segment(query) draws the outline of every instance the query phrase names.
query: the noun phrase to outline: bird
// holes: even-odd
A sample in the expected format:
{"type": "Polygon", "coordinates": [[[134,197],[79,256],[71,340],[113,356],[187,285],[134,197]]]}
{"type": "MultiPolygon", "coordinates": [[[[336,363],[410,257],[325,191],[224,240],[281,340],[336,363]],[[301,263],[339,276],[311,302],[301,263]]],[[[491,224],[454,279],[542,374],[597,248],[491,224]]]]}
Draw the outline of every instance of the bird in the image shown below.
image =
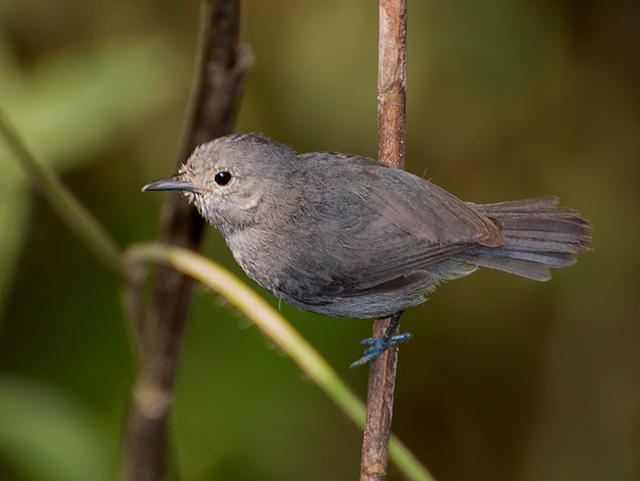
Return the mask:
{"type": "Polygon", "coordinates": [[[178,190],[194,205],[202,216],[220,232],[235,259],[247,275],[274,296],[300,309],[332,317],[355,318],[380,318],[391,316],[391,323],[382,336],[363,340],[369,347],[353,367],[363,365],[392,346],[413,338],[409,332],[394,334],[403,311],[425,301],[440,283],[469,275],[480,267],[499,270],[537,281],[550,280],[549,268],[563,268],[576,262],[573,254],[588,252],[592,225],[574,209],[560,206],[557,196],[546,196],[516,201],[485,204],[465,202],[425,179],[370,158],[336,152],[315,152],[298,154],[290,147],[257,133],[236,133],[201,144],[175,174],[144,185],[143,191],[178,190]]]}

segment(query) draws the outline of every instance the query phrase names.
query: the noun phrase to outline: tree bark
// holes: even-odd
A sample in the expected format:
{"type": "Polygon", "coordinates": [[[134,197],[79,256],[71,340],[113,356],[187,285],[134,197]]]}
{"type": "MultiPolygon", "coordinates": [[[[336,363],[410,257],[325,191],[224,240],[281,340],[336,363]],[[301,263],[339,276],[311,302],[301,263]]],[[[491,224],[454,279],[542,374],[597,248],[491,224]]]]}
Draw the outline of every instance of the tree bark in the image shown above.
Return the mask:
{"type": "MultiPolygon", "coordinates": [[[[404,168],[405,139],[406,58],[406,0],[380,0],[379,7],[378,99],[379,160],[398,168],[404,168]]],[[[366,418],[361,463],[360,481],[382,481],[386,479],[388,463],[388,455],[397,361],[397,346],[393,346],[384,353],[371,361],[370,367],[366,418]]],[[[381,337],[388,327],[391,317],[374,321],[373,337],[381,337]]]]}
{"type": "MultiPolygon", "coordinates": [[[[173,397],[173,390],[181,343],[191,298],[192,279],[172,269],[159,266],[156,273],[151,307],[147,313],[143,312],[134,319],[140,357],[140,373],[134,389],[126,430],[124,448],[123,479],[127,481],[151,481],[169,479],[167,472],[167,424],[173,397]]],[[[190,108],[177,161],[177,170],[186,161],[196,146],[211,139],[231,133],[234,123],[240,96],[243,76],[251,66],[253,59],[249,47],[239,44],[240,0],[206,0],[205,5],[198,70],[193,90],[190,108]]],[[[204,221],[194,208],[176,192],[170,195],[162,215],[160,242],[198,251],[202,237],[204,221]]],[[[138,286],[133,295],[142,296],[142,289],[138,286]]],[[[139,300],[131,305],[140,305],[139,300]]]]}

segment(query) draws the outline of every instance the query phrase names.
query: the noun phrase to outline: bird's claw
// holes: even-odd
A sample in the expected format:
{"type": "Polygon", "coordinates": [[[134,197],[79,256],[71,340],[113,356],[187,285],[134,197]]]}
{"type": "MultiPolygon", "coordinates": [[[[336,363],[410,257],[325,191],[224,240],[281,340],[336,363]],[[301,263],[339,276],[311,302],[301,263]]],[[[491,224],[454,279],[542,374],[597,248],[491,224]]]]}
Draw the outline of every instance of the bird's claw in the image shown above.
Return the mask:
{"type": "Polygon", "coordinates": [[[384,336],[379,338],[368,338],[361,341],[361,345],[369,345],[371,346],[364,351],[364,356],[350,365],[350,369],[362,366],[386,351],[392,346],[396,345],[402,342],[406,342],[411,340],[414,336],[409,332],[405,332],[388,337],[384,336]]]}

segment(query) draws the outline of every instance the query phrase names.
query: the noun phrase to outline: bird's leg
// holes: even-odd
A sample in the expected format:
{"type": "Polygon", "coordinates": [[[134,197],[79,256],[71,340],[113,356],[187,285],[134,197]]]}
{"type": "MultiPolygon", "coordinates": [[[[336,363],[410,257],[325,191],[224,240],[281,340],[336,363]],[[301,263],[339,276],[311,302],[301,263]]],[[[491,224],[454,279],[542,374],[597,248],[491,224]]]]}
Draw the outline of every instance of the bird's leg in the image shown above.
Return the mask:
{"type": "Polygon", "coordinates": [[[394,331],[398,327],[400,319],[404,311],[399,311],[393,315],[389,325],[382,337],[378,338],[368,338],[361,341],[363,345],[367,344],[371,346],[364,351],[364,356],[350,365],[350,370],[363,365],[370,361],[384,352],[392,346],[411,340],[413,337],[412,333],[406,332],[394,335],[394,331]]]}

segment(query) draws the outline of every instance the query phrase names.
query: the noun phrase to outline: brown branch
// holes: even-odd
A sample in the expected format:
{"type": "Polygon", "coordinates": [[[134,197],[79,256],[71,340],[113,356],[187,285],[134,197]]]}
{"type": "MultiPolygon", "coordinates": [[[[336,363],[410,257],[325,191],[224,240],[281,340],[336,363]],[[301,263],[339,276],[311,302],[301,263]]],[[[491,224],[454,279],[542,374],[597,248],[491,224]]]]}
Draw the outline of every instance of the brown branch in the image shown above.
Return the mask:
{"type": "MultiPolygon", "coordinates": [[[[379,160],[395,167],[403,168],[404,162],[406,71],[406,0],[380,0],[379,9],[378,99],[379,160]]],[[[384,481],[387,473],[389,444],[397,361],[397,346],[395,346],[371,361],[368,386],[366,421],[363,440],[360,481],[384,481]]],[[[389,325],[390,318],[375,320],[373,331],[374,337],[381,337],[389,325]]]]}
{"type": "MultiPolygon", "coordinates": [[[[135,386],[125,436],[123,476],[124,481],[147,481],[168,479],[166,453],[167,422],[173,395],[173,388],[181,341],[190,302],[192,282],[190,278],[168,268],[157,267],[151,310],[146,316],[136,316],[139,324],[135,329],[140,355],[140,374],[135,386]]],[[[232,132],[243,77],[254,61],[249,48],[239,44],[239,0],[206,0],[205,14],[198,71],[192,95],[191,105],[177,163],[178,169],[198,144],[232,132]]],[[[161,242],[198,251],[203,229],[203,220],[191,206],[178,194],[174,193],[169,198],[162,215],[161,242]]],[[[133,285],[133,295],[141,295],[142,290],[133,285]]],[[[129,304],[135,306],[140,303],[130,297],[129,304]]]]}

